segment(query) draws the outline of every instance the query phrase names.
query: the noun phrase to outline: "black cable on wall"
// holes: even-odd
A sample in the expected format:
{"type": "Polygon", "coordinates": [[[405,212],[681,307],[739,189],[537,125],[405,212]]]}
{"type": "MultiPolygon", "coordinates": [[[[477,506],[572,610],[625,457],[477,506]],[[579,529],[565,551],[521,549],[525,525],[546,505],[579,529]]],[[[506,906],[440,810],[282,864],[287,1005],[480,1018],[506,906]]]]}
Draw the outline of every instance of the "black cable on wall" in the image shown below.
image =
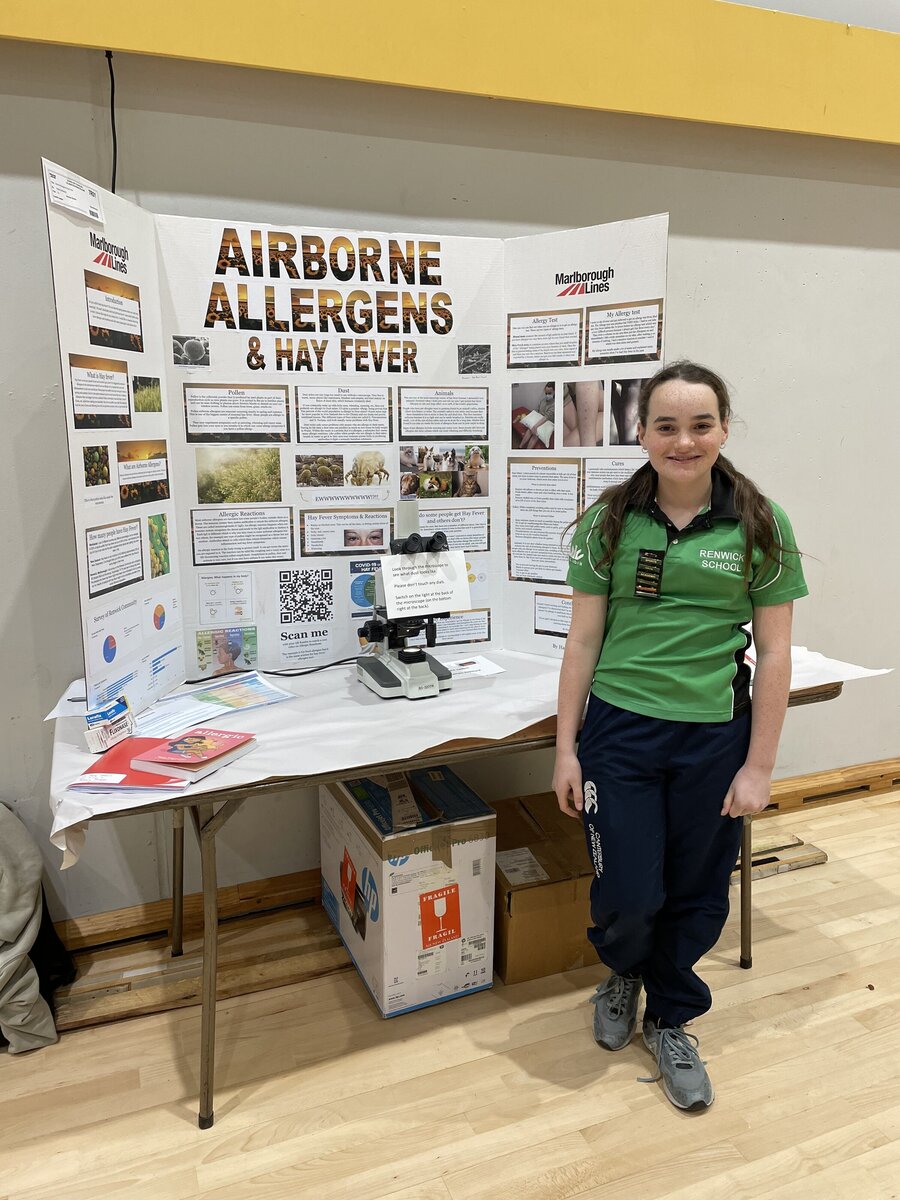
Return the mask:
{"type": "Polygon", "coordinates": [[[108,49],[105,53],[107,61],[110,81],[110,113],[112,144],[112,170],[110,191],[116,193],[117,158],[117,137],[115,113],[115,79],[112,59],[114,55],[108,49]]]}

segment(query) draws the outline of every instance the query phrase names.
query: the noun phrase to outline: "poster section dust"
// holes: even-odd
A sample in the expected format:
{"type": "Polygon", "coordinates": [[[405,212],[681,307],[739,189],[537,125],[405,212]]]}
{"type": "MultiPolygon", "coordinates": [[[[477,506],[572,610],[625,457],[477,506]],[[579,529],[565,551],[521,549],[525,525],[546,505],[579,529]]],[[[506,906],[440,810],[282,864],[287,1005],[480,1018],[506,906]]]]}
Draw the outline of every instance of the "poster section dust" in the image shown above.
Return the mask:
{"type": "Polygon", "coordinates": [[[124,508],[147,503],[156,503],[170,499],[167,446],[165,440],[149,440],[117,442],[116,449],[120,506],[124,508]]]}
{"type": "Polygon", "coordinates": [[[186,441],[190,443],[227,442],[254,443],[288,443],[290,439],[289,416],[290,405],[289,388],[284,385],[256,385],[250,386],[197,383],[183,383],[183,402],[186,441]]]}
{"type": "Polygon", "coordinates": [[[452,440],[488,440],[488,428],[489,389],[485,387],[400,387],[398,391],[399,435],[402,440],[411,439],[424,442],[435,439],[452,440]]]}
{"type": "Polygon", "coordinates": [[[584,315],[582,309],[569,309],[507,314],[507,367],[512,368],[573,367],[581,365],[581,349],[584,315]]]}
{"type": "Polygon", "coordinates": [[[602,458],[584,459],[584,490],[585,506],[593,504],[604,489],[627,481],[646,460],[636,456],[627,458],[602,458]]]}
{"type": "Polygon", "coordinates": [[[563,385],[562,408],[562,440],[565,447],[578,447],[595,448],[604,444],[604,427],[607,394],[605,380],[580,380],[574,382],[568,381],[563,385]]]}
{"type": "Polygon", "coordinates": [[[84,270],[84,282],[88,328],[90,344],[107,349],[144,352],[142,325],[140,291],[138,287],[120,278],[114,278],[89,270],[84,270]]]}
{"type": "Polygon", "coordinates": [[[518,459],[509,462],[508,546],[509,554],[509,579],[543,583],[565,583],[568,563],[565,530],[579,515],[580,487],[580,465],[578,460],[540,460],[518,459]]]}
{"type": "Polygon", "coordinates": [[[68,357],[75,429],[118,428],[131,428],[132,422],[128,364],[124,361],[70,353],[68,357]]]}
{"type": "Polygon", "coordinates": [[[288,569],[279,571],[279,631],[278,635],[281,663],[287,666],[311,665],[322,660],[331,650],[331,630],[334,620],[334,572],[332,568],[324,568],[288,569]]]}
{"type": "Polygon", "coordinates": [[[177,335],[172,338],[173,365],[188,367],[210,367],[209,339],[205,336],[198,335],[177,335]]]}
{"type": "Polygon", "coordinates": [[[290,506],[266,507],[248,507],[236,505],[226,507],[191,509],[192,556],[194,566],[207,566],[243,563],[290,561],[294,559],[294,543],[292,513],[290,506]]]}
{"type": "Polygon", "coordinates": [[[511,386],[511,447],[515,450],[554,450],[556,433],[556,384],[554,380],[537,382],[514,382],[511,386]]]}
{"type": "Polygon", "coordinates": [[[571,622],[572,602],[571,595],[536,590],[534,594],[534,633],[538,635],[566,639],[571,622]]]}
{"type": "Polygon", "coordinates": [[[140,520],[135,519],[111,523],[86,529],[85,534],[88,587],[88,597],[92,599],[144,579],[143,551],[140,520]]]}
{"type": "Polygon", "coordinates": [[[201,626],[219,625],[225,622],[232,624],[254,621],[254,577],[252,572],[217,572],[197,571],[198,619],[201,626]]]}
{"type": "Polygon", "coordinates": [[[162,413],[162,396],[161,381],[159,377],[136,376],[132,378],[132,392],[134,413],[162,413]]]}
{"type": "Polygon", "coordinates": [[[393,509],[375,510],[341,509],[318,512],[300,511],[300,525],[302,556],[309,556],[354,553],[381,553],[389,549],[393,526],[393,509]]]}
{"type": "Polygon", "coordinates": [[[374,386],[296,386],[296,406],[297,441],[301,443],[324,444],[347,443],[388,443],[392,441],[391,387],[374,386]]]}
{"type": "Polygon", "coordinates": [[[419,509],[419,532],[424,535],[430,535],[438,531],[445,532],[450,550],[462,550],[468,553],[485,552],[490,551],[490,509],[483,507],[473,507],[428,506],[419,509]]]}
{"type": "Polygon", "coordinates": [[[661,354],[663,335],[663,299],[658,299],[588,307],[585,331],[585,365],[648,361],[659,361],[661,354]]]}
{"type": "Polygon", "coordinates": [[[204,505],[277,503],[282,500],[280,453],[278,447],[241,447],[229,445],[225,446],[204,446],[195,448],[198,503],[204,505]]]}
{"type": "Polygon", "coordinates": [[[255,626],[235,627],[207,630],[198,630],[195,635],[197,667],[199,674],[205,678],[228,674],[234,671],[253,670],[258,660],[257,647],[257,630],[255,626]]]}

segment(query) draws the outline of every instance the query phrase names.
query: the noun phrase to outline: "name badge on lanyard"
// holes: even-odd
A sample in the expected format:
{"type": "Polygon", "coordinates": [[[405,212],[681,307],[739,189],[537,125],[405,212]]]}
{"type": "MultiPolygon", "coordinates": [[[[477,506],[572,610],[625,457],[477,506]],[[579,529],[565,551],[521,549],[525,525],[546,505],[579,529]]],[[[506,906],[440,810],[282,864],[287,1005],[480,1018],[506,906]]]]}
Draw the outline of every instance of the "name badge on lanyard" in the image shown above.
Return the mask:
{"type": "Polygon", "coordinates": [[[635,581],[635,596],[650,599],[659,599],[661,594],[661,584],[663,568],[665,557],[665,551],[650,549],[639,549],[635,581]]]}

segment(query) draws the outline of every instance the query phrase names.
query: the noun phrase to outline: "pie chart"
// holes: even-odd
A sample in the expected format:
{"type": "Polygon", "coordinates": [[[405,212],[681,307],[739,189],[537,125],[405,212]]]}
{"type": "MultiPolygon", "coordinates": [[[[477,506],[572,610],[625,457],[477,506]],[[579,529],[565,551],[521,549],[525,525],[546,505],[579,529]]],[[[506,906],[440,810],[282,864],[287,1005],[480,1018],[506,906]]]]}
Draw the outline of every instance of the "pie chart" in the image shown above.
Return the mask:
{"type": "Polygon", "coordinates": [[[161,630],[165,624],[166,614],[164,606],[160,603],[155,606],[153,617],[154,626],[157,630],[161,630]]]}
{"type": "Polygon", "coordinates": [[[116,639],[111,635],[108,635],[104,641],[102,651],[104,659],[107,663],[112,663],[116,655],[117,649],[116,639]]]}

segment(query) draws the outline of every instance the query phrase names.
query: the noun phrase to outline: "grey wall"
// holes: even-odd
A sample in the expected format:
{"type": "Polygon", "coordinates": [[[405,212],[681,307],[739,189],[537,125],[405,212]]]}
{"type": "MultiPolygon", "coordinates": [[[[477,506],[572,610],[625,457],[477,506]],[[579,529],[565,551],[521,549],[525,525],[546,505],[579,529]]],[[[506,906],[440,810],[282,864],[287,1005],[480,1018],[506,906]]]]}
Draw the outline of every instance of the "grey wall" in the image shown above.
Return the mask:
{"type": "MultiPolygon", "coordinates": [[[[873,667],[897,663],[897,298],[900,294],[900,151],[890,148],[529,106],[118,55],[119,192],[154,212],[501,236],[671,211],[668,355],[689,355],[717,366],[731,382],[739,416],[730,441],[734,459],[789,511],[807,559],[812,596],[796,605],[794,642],[873,667]]],[[[82,672],[67,461],[39,157],[46,156],[108,186],[110,170],[106,62],[100,53],[0,41],[0,258],[3,282],[0,327],[0,475],[5,533],[0,594],[0,799],[12,804],[46,846],[52,728],[41,721],[67,683],[82,672]]],[[[139,816],[92,826],[81,864],[60,876],[55,851],[46,847],[54,916],[75,915],[158,898],[169,886],[163,819],[139,816]]],[[[897,755],[900,679],[892,675],[848,685],[840,701],[789,713],[777,773],[790,775],[897,755]]],[[[306,793],[246,807],[222,838],[222,883],[312,867],[318,862],[314,797],[306,793]]],[[[536,754],[468,768],[469,779],[498,792],[549,785],[550,757],[536,754]]],[[[187,886],[198,886],[193,860],[187,886]]]]}

